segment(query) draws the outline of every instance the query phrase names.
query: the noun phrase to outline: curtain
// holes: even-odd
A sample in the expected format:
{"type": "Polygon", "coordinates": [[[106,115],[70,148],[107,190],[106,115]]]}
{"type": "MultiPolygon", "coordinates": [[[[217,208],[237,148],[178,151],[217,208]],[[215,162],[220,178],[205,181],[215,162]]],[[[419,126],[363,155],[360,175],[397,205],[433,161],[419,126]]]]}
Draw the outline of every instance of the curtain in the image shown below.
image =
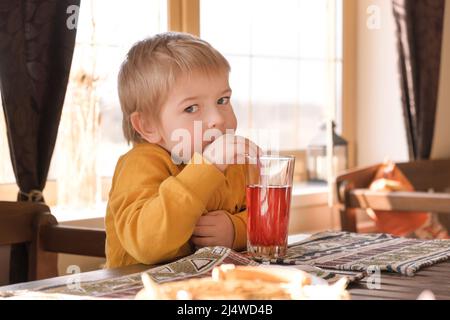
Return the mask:
{"type": "Polygon", "coordinates": [[[411,160],[429,159],[432,146],[438,95],[444,15],[445,0],[393,0],[393,7],[397,30],[400,79],[404,117],[410,156],[411,160]]]}
{"type": "Polygon", "coordinates": [[[79,6],[80,0],[1,0],[0,5],[0,86],[5,117],[11,158],[16,179],[20,192],[17,200],[43,201],[42,192],[44,188],[56,139],[60,117],[65,95],[75,42],[76,28],[72,27],[72,6],[79,6]]]}
{"type": "MultiPolygon", "coordinates": [[[[76,16],[81,0],[0,0],[0,88],[5,116],[10,154],[17,183],[20,190],[17,201],[45,202],[41,194],[45,185],[56,138],[70,70],[76,35],[76,16]]],[[[10,277],[11,283],[26,281],[27,269],[27,249],[25,244],[11,246],[10,277]]]]}

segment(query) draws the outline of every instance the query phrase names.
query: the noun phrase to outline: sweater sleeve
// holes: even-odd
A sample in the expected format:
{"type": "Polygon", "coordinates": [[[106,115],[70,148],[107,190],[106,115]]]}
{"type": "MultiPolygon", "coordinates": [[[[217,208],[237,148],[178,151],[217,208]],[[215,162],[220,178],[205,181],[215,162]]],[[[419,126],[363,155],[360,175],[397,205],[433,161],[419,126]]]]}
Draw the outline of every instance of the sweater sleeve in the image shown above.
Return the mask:
{"type": "Polygon", "coordinates": [[[245,250],[247,245],[247,210],[245,210],[235,214],[229,214],[229,216],[233,224],[235,233],[234,238],[233,245],[232,249],[239,251],[245,250]]]}
{"type": "Polygon", "coordinates": [[[137,260],[146,264],[155,264],[178,257],[182,247],[187,245],[198,219],[205,211],[206,204],[215,191],[225,180],[225,176],[214,166],[204,162],[199,154],[194,154],[193,158],[177,176],[170,175],[169,167],[166,160],[157,155],[139,154],[132,158],[126,159],[117,174],[110,196],[109,205],[113,213],[115,227],[119,240],[126,251],[137,260]]]}

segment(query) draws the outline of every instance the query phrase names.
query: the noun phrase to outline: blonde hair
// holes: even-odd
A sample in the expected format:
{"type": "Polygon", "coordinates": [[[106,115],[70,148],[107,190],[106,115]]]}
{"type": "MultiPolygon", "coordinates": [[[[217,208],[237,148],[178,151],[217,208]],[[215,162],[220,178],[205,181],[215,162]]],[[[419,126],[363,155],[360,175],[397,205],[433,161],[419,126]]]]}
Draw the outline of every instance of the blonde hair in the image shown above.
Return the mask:
{"type": "Polygon", "coordinates": [[[122,63],[118,77],[118,88],[119,98],[123,115],[123,132],[128,142],[142,142],[143,140],[139,133],[132,127],[130,117],[133,112],[140,112],[149,115],[151,119],[159,119],[159,114],[162,106],[166,100],[170,90],[181,75],[189,74],[195,71],[204,72],[208,74],[216,73],[224,70],[230,72],[229,62],[215,49],[207,42],[189,34],[173,32],[165,32],[138,42],[130,49],[124,62],[122,63]]]}

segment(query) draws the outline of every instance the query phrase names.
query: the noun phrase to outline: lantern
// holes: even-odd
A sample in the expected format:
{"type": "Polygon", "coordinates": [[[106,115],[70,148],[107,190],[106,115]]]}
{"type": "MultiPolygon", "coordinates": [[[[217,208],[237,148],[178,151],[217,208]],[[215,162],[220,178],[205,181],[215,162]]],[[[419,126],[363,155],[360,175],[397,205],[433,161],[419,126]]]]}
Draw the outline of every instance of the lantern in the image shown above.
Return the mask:
{"type": "MultiPolygon", "coordinates": [[[[327,150],[327,136],[326,123],[321,125],[319,133],[316,135],[307,147],[307,164],[308,180],[315,182],[327,182],[328,173],[327,150]]],[[[333,169],[335,174],[347,169],[348,157],[348,144],[345,139],[335,133],[335,123],[333,122],[333,128],[332,132],[333,136],[333,169]]]]}

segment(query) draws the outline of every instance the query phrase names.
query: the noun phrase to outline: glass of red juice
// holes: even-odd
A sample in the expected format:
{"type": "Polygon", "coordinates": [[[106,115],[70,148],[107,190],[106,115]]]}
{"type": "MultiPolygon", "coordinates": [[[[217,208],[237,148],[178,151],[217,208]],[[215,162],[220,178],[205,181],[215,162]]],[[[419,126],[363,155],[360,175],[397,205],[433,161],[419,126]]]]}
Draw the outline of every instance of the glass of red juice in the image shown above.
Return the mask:
{"type": "Polygon", "coordinates": [[[246,187],[246,202],[248,215],[247,230],[247,250],[249,254],[256,257],[271,258],[277,258],[282,257],[286,254],[287,248],[288,231],[293,177],[295,158],[290,156],[269,155],[265,155],[257,158],[248,159],[248,165],[246,187]]]}

